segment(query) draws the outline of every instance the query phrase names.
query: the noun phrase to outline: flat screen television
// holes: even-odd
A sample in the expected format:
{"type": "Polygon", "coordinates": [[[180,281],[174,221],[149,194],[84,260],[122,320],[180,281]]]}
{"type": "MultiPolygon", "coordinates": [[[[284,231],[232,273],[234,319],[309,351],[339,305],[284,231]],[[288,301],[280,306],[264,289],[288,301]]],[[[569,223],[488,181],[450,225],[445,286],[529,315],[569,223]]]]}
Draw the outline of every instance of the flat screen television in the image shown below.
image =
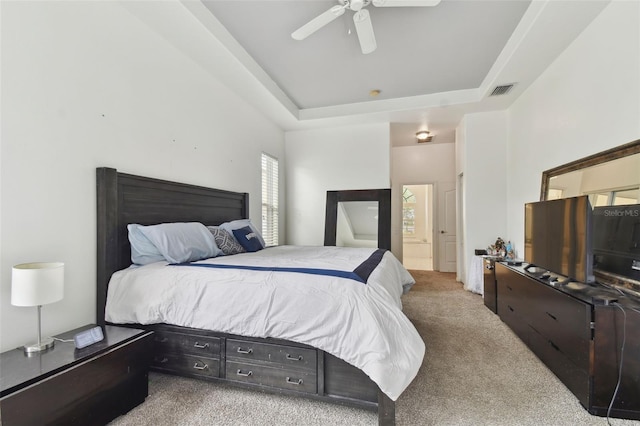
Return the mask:
{"type": "Polygon", "coordinates": [[[599,270],[613,273],[640,281],[640,203],[635,205],[595,207],[593,211],[593,250],[595,258],[594,268],[599,270]]]}
{"type": "Polygon", "coordinates": [[[588,283],[594,281],[593,270],[593,254],[591,244],[592,209],[587,195],[562,199],[536,202],[525,204],[525,247],[524,258],[526,262],[540,268],[576,281],[588,283]]]}

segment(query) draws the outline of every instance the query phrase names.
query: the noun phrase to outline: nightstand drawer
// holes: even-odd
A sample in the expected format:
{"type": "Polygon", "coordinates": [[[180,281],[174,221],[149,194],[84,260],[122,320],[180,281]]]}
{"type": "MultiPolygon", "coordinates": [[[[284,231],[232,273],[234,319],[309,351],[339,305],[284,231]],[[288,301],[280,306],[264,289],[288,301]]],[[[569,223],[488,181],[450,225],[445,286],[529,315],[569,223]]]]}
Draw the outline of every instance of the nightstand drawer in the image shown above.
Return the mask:
{"type": "Polygon", "coordinates": [[[226,361],[226,378],[228,380],[266,386],[308,393],[317,393],[317,382],[315,373],[296,370],[290,370],[271,366],[237,362],[231,361],[226,361]]]}
{"type": "Polygon", "coordinates": [[[208,377],[219,377],[220,367],[220,361],[217,359],[204,357],[200,357],[193,355],[168,353],[155,355],[152,361],[151,367],[156,370],[162,370],[174,372],[187,373],[191,375],[196,375],[208,377]]]}
{"type": "Polygon", "coordinates": [[[211,337],[196,335],[187,335],[169,332],[155,332],[154,339],[157,353],[184,353],[207,357],[219,358],[220,354],[220,339],[215,337],[211,337]]]}
{"type": "Polygon", "coordinates": [[[227,359],[244,360],[248,360],[275,363],[285,369],[290,367],[310,371],[315,373],[317,362],[317,351],[312,349],[289,346],[274,345],[249,341],[227,339],[226,352],[227,359]]]}

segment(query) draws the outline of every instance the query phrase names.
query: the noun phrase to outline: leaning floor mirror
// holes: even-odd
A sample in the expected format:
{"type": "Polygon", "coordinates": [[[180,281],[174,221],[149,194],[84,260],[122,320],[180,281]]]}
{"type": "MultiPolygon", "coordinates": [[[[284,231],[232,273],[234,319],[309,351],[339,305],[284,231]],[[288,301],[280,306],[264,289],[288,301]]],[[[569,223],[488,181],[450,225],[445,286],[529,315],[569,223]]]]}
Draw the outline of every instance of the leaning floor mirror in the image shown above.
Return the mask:
{"type": "Polygon", "coordinates": [[[369,190],[355,190],[327,191],[324,246],[361,247],[376,247],[391,250],[391,189],[371,189],[369,190]]]}

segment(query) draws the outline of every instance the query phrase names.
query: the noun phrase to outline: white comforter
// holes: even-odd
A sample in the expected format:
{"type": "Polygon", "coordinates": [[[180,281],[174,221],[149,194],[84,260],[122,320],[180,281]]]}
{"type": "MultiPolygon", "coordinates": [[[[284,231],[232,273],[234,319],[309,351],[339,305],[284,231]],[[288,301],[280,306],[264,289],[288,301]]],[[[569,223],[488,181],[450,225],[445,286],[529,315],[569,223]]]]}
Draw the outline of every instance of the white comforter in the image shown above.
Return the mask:
{"type": "MultiPolygon", "coordinates": [[[[380,263],[370,275],[366,284],[349,279],[287,272],[257,271],[169,265],[164,261],[115,272],[110,281],[106,309],[106,320],[113,323],[134,323],[145,324],[164,323],[247,336],[280,338],[313,346],[340,358],[364,371],[392,400],[396,400],[417,374],[425,352],[425,345],[414,327],[401,310],[400,295],[415,282],[408,272],[390,252],[386,252],[380,263]]],[[[251,253],[220,257],[198,262],[258,266],[279,266],[351,270],[371,255],[374,249],[331,247],[278,246],[251,253]]]]}

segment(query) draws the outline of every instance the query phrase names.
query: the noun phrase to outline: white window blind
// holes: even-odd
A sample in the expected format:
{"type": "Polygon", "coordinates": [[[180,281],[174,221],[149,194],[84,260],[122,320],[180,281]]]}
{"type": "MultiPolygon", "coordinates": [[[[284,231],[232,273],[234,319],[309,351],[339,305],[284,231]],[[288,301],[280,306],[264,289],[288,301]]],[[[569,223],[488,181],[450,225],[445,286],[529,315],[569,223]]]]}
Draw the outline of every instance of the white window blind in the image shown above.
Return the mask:
{"type": "Polygon", "coordinates": [[[278,199],[278,160],[268,154],[262,153],[262,235],[267,246],[271,246],[278,245],[278,228],[279,224],[278,199]]]}

